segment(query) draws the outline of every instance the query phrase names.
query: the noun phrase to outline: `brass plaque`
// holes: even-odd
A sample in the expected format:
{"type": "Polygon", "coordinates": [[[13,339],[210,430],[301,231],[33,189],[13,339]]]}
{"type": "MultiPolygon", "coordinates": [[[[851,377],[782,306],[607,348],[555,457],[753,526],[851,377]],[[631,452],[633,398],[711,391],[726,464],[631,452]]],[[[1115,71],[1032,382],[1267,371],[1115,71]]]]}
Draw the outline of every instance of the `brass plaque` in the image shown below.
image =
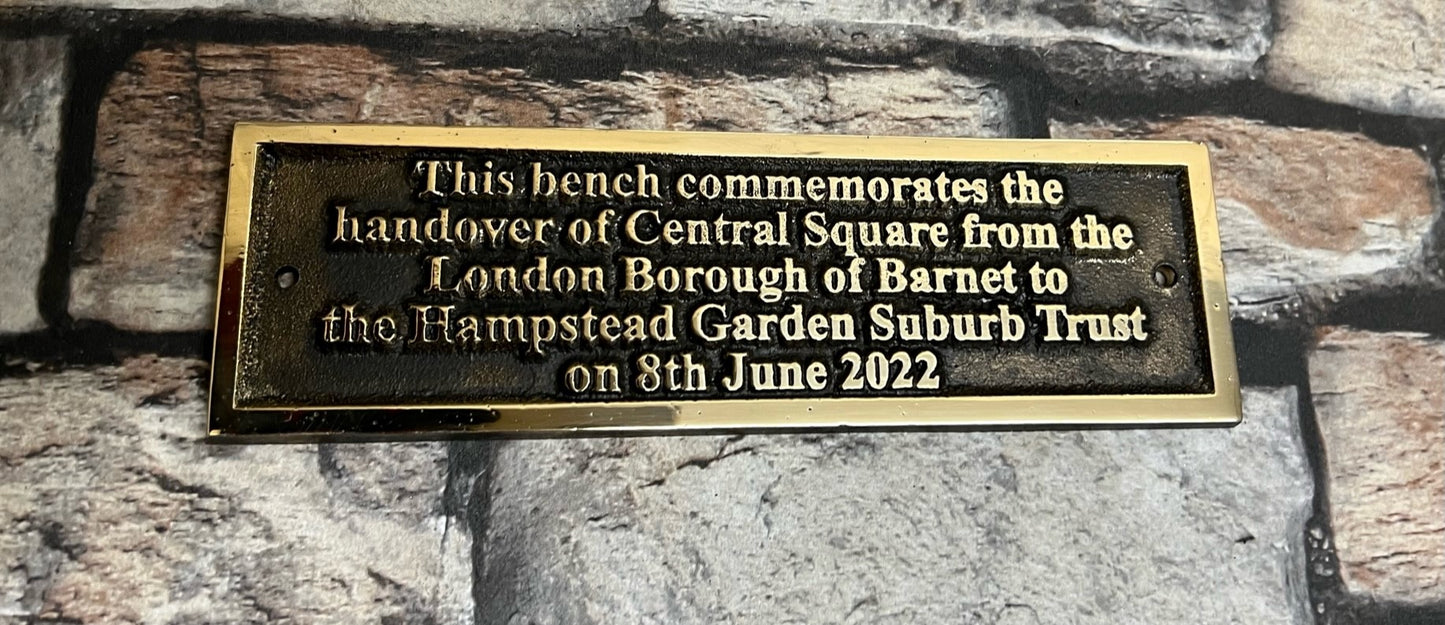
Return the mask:
{"type": "Polygon", "coordinates": [[[1172,142],[1098,142],[571,130],[240,124],[235,130],[216,322],[210,421],[211,436],[502,432],[659,431],[714,429],[1238,423],[1241,411],[1207,153],[1201,145],[1172,142]]]}

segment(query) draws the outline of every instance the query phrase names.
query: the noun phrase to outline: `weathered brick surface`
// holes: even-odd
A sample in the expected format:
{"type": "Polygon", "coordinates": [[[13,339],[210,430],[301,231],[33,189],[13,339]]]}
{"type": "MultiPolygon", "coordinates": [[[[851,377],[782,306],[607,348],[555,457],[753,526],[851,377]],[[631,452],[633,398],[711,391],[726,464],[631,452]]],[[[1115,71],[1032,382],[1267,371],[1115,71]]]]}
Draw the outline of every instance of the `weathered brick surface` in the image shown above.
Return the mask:
{"type": "Polygon", "coordinates": [[[1046,623],[1310,623],[1303,587],[1302,525],[1308,513],[1312,487],[1298,436],[1295,390],[1248,389],[1244,424],[1234,429],[999,433],[963,432],[511,441],[497,454],[479,592],[487,623],[1046,623]]]}
{"type": "Polygon", "coordinates": [[[223,9],[251,16],[279,16],[361,22],[374,25],[416,24],[468,31],[602,33],[677,41],[797,44],[845,52],[900,54],[924,50],[936,42],[1020,51],[1059,84],[1082,89],[1187,89],[1249,77],[1268,44],[1271,14],[1267,0],[1017,0],[1009,2],[979,0],[816,3],[799,0],[659,0],[653,10],[650,0],[605,0],[601,2],[574,2],[566,0],[504,0],[481,5],[460,0],[394,0],[244,3],[210,0],[9,0],[13,4],[36,7],[96,7],[163,10],[188,9],[223,9]]]}
{"type": "Polygon", "coordinates": [[[37,291],[42,267],[48,255],[49,234],[56,207],[57,159],[60,140],[60,118],[67,85],[67,44],[63,38],[0,40],[0,225],[0,322],[0,334],[30,331],[42,327],[37,291]]]}
{"type": "Polygon", "coordinates": [[[470,535],[466,524],[447,515],[442,500],[447,464],[446,447],[438,443],[341,446],[212,446],[204,444],[203,362],[142,357],[117,366],[0,380],[0,621],[89,623],[289,622],[297,623],[428,622],[471,622],[470,535]]]}
{"type": "MultiPolygon", "coordinates": [[[[140,357],[123,365],[27,374],[10,353],[0,386],[0,622],[153,623],[221,622],[652,623],[696,622],[1309,623],[1300,541],[1313,487],[1299,441],[1294,389],[1246,389],[1246,423],[1232,430],[910,433],[507,441],[499,443],[246,446],[203,445],[204,362],[140,357]]],[[[1368,317],[1369,295],[1438,258],[1438,181],[1419,152],[1346,131],[1282,127],[1216,112],[1212,116],[1136,118],[1103,110],[1139,92],[1170,92],[1146,105],[1167,108],[1184,92],[1262,77],[1270,89],[1386,114],[1445,120],[1445,5],[1437,0],[985,0],[818,3],[789,0],[571,0],[236,2],[228,0],[0,0],[0,18],[36,15],[11,9],[73,7],[152,11],[114,16],[122,26],[193,9],[212,18],[327,20],[330,44],[153,43],[133,57],[106,88],[98,119],[93,180],[72,256],[70,315],[144,333],[209,329],[231,125],[242,120],[1004,136],[1030,129],[1030,114],[1087,92],[1104,121],[1052,120],[1054,137],[1186,139],[1210,145],[1234,315],[1262,321],[1349,290],[1353,317],[1368,317]],[[580,49],[665,50],[666,63],[650,63],[644,51],[620,75],[562,79],[572,69],[479,66],[454,51],[417,52],[407,34],[392,48],[337,45],[352,28],[378,43],[397,25],[424,26],[516,52],[575,40],[580,49]],[[761,70],[757,52],[730,56],[754,42],[785,57],[761,70]]],[[[1329,521],[1349,604],[1406,606],[1428,623],[1445,598],[1445,341],[1426,335],[1323,328],[1307,370],[1323,441],[1329,521]]],[[[0,51],[0,335],[42,329],[35,294],[51,231],[68,52],[63,38],[32,39],[11,27],[0,51]]],[[[1400,121],[1432,145],[1436,123],[1400,121]]],[[[156,31],[186,37],[187,26],[156,31]]]]}
{"type": "Polygon", "coordinates": [[[150,331],[200,330],[210,327],[231,125],[242,120],[537,126],[990,136],[1013,133],[1007,96],[990,83],[934,68],[843,69],[799,76],[698,78],[658,71],[630,73],[615,79],[562,82],[538,79],[517,68],[450,68],[422,61],[400,65],[375,51],[351,46],[243,46],[200,44],[149,49],[138,54],[110,86],[99,113],[95,180],[77,242],[70,309],[75,318],[102,320],[123,328],[150,331]]]}
{"type": "Polygon", "coordinates": [[[1146,90],[1161,88],[1193,88],[1248,77],[1268,45],[1269,5],[1263,0],[1243,0],[1225,3],[1206,0],[1026,0],[1002,3],[985,0],[816,3],[793,0],[661,0],[662,12],[709,36],[759,36],[815,45],[824,42],[860,47],[914,47],[929,40],[1017,49],[1034,59],[1057,85],[1075,89],[1146,90]]]}
{"type": "Polygon", "coordinates": [[[378,25],[387,24],[409,25],[416,24],[478,30],[511,31],[558,31],[572,33],[625,27],[646,11],[650,0],[599,0],[588,2],[576,2],[569,0],[495,0],[482,4],[460,0],[419,1],[415,0],[320,0],[268,2],[236,2],[232,0],[0,0],[0,7],[111,9],[152,11],[222,11],[251,18],[281,17],[330,20],[378,25]]]}
{"type": "Polygon", "coordinates": [[[1279,29],[1267,58],[1267,80],[1271,85],[1287,91],[1380,112],[1445,119],[1445,25],[1445,3],[1435,0],[1280,0],[1278,9],[1279,29]]]}
{"type": "Polygon", "coordinates": [[[1332,526],[1343,578],[1349,589],[1389,600],[1434,601],[1445,599],[1445,342],[1417,334],[1368,332],[1342,328],[1323,329],[1309,361],[1312,392],[1325,447],[1332,526]]]}
{"type": "Polygon", "coordinates": [[[1205,143],[1210,149],[1227,281],[1235,317],[1260,318],[1288,311],[1301,290],[1309,287],[1358,288],[1370,285],[1370,277],[1384,279],[1389,271],[1413,267],[1420,259],[1438,199],[1428,161],[1413,150],[1382,145],[1356,133],[1272,126],[1247,119],[1221,117],[1189,117],[1176,119],[1078,122],[1053,121],[1051,131],[1055,138],[1138,138],[1187,140],[1205,143]]]}

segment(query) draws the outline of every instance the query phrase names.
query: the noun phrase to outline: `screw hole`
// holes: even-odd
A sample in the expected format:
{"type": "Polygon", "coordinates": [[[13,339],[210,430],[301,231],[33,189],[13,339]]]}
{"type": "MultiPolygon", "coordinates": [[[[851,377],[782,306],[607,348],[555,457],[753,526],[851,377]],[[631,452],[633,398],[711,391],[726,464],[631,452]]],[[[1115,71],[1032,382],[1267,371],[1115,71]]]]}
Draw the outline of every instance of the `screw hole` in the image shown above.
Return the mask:
{"type": "Polygon", "coordinates": [[[1177,283],[1178,277],[1178,273],[1174,267],[1166,263],[1162,263],[1154,269],[1153,277],[1155,284],[1162,288],[1168,288],[1172,287],[1177,283]]]}
{"type": "Polygon", "coordinates": [[[289,289],[297,283],[299,278],[299,273],[296,268],[289,266],[285,266],[276,272],[276,281],[278,286],[282,289],[289,289]]]}

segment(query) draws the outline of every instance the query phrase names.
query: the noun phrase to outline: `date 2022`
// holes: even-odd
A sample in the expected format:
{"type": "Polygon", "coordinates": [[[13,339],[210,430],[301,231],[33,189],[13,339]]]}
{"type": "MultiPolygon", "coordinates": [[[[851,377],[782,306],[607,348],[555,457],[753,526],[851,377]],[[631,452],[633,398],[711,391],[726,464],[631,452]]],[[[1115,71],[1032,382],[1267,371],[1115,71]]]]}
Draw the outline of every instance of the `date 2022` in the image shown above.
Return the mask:
{"type": "MultiPolygon", "coordinates": [[[[629,381],[633,389],[646,393],[702,393],[715,389],[731,392],[805,391],[837,391],[930,390],[941,388],[940,360],[935,352],[923,350],[918,352],[850,351],[842,353],[836,361],[814,360],[808,362],[759,360],[744,352],[727,352],[720,371],[712,373],[707,365],[690,353],[663,356],[653,353],[642,354],[633,361],[629,381]]],[[[618,364],[575,363],[564,368],[562,382],[563,389],[571,393],[622,393],[622,376],[618,364]]]]}

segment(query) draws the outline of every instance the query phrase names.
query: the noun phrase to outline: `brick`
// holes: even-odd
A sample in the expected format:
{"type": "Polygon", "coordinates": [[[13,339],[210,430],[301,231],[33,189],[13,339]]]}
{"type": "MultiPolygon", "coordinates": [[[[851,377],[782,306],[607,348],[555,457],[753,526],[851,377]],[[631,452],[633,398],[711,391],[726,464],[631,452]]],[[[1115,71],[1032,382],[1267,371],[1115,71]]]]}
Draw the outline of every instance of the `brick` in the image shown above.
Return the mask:
{"type": "Polygon", "coordinates": [[[175,11],[180,10],[221,12],[253,18],[280,17],[303,19],[318,19],[380,25],[426,25],[476,30],[519,32],[554,31],[576,34],[592,30],[606,30],[625,27],[635,18],[641,16],[649,5],[649,0],[600,0],[593,2],[573,2],[569,0],[496,0],[483,6],[461,0],[438,0],[427,2],[412,0],[368,0],[362,3],[343,0],[320,0],[301,2],[238,3],[231,0],[5,0],[4,5],[13,7],[115,9],[138,11],[175,11]]]}
{"type": "Polygon", "coordinates": [[[895,2],[829,3],[825,7],[812,2],[768,0],[660,0],[661,11],[706,38],[757,37],[803,45],[882,50],[894,53],[915,50],[933,40],[968,46],[1017,50],[1049,75],[1056,87],[1085,90],[1153,90],[1190,89],[1251,77],[1255,64],[1268,47],[1269,4],[1263,0],[1244,0],[1226,3],[1203,0],[1027,0],[1013,2],[904,0],[895,2]]]}
{"type": "Polygon", "coordinates": [[[1266,60],[1266,81],[1282,90],[1373,111],[1410,116],[1445,118],[1445,39],[1439,36],[1445,29],[1445,4],[1435,0],[1283,0],[1278,4],[1279,30],[1266,60]]]}
{"type": "Polygon", "coordinates": [[[1445,464],[1445,342],[1419,334],[1374,332],[1335,327],[1322,329],[1309,363],[1313,399],[1325,448],[1332,528],[1343,579],[1350,590],[1393,601],[1439,601],[1445,598],[1445,464]]]}
{"type": "Polygon", "coordinates": [[[940,69],[903,67],[835,68],[815,73],[775,77],[696,77],[661,71],[630,73],[612,79],[563,82],[532,77],[521,69],[456,67],[414,59],[401,66],[378,51],[352,46],[180,44],[140,51],[112,83],[99,109],[95,180],[79,232],[72,276],[70,310],[74,318],[101,320],[126,329],[149,331],[189,331],[210,328],[230,130],[240,120],[392,123],[485,126],[494,125],[967,136],[997,136],[1015,133],[1007,95],[990,83],[940,69]]]}
{"type": "Polygon", "coordinates": [[[1251,389],[1244,392],[1245,421],[1237,428],[1120,431],[889,433],[507,441],[496,455],[478,599],[497,623],[740,623],[1036,623],[1064,613],[1074,624],[1153,623],[1311,623],[1304,591],[1303,529],[1313,489],[1298,435],[1296,391],[1292,388],[1251,389]],[[1200,597],[1209,597],[1210,610],[1199,611],[1200,597]]]}
{"type": "Polygon", "coordinates": [[[44,326],[38,296],[40,275],[48,253],[51,224],[56,210],[61,114],[68,83],[68,47],[64,38],[0,39],[0,173],[0,224],[0,293],[0,335],[37,330],[44,326]]]}
{"type": "Polygon", "coordinates": [[[1357,133],[1273,126],[1247,119],[1224,117],[1188,117],[1175,119],[1071,122],[1054,120],[1050,129],[1055,138],[1133,138],[1187,140],[1205,143],[1210,148],[1226,276],[1234,317],[1259,320],[1297,311],[1301,294],[1314,288],[1333,293],[1395,279],[1390,273],[1417,267],[1431,224],[1437,196],[1428,160],[1413,150],[1381,145],[1357,133]]]}
{"type": "Polygon", "coordinates": [[[568,36],[602,35],[651,42],[800,47],[830,53],[898,58],[937,49],[938,42],[985,52],[977,58],[996,58],[1000,52],[1029,62],[1048,74],[1054,85],[1083,90],[1186,90],[1253,77],[1258,60],[1268,50],[1272,17],[1268,0],[1016,0],[1005,2],[979,0],[818,3],[799,0],[656,0],[621,0],[582,3],[565,0],[498,0],[481,7],[463,0],[395,0],[237,3],[229,0],[19,0],[18,6],[112,8],[117,9],[223,11],[253,18],[283,17],[376,25],[418,25],[456,31],[506,35],[547,33],[568,36]]]}
{"type": "Polygon", "coordinates": [[[0,379],[0,616],[27,622],[122,623],[257,622],[332,623],[389,622],[467,623],[472,619],[469,525],[449,515],[443,502],[448,455],[444,444],[230,446],[205,444],[204,362],[146,357],[111,366],[0,379]]]}

